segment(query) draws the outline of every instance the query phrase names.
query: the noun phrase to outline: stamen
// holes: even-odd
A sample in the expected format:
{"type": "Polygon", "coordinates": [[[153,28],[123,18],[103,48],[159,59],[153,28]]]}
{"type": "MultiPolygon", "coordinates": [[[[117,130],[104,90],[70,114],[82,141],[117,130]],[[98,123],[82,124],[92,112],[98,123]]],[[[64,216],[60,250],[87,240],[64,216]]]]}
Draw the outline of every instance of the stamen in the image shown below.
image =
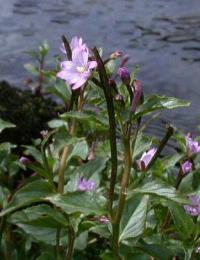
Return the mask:
{"type": "Polygon", "coordinates": [[[81,73],[82,73],[86,70],[85,67],[81,66],[78,66],[77,69],[78,72],[81,73]]]}

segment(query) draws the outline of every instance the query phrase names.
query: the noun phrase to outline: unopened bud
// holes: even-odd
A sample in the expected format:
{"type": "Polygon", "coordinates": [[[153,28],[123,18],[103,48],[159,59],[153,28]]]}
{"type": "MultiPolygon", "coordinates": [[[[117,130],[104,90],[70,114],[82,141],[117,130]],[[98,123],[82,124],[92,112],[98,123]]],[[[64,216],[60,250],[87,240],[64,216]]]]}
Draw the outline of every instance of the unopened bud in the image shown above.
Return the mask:
{"type": "Polygon", "coordinates": [[[117,58],[122,56],[123,53],[120,51],[116,51],[114,52],[110,55],[110,59],[117,59],[117,58]]]}
{"type": "Polygon", "coordinates": [[[27,165],[31,163],[31,160],[29,158],[22,156],[19,160],[20,163],[24,165],[27,165]]]}
{"type": "Polygon", "coordinates": [[[192,163],[189,161],[185,161],[181,166],[182,171],[183,175],[185,175],[192,171],[192,163]]]}
{"type": "Polygon", "coordinates": [[[140,99],[142,95],[142,86],[140,82],[141,81],[135,80],[134,83],[134,96],[131,107],[131,111],[134,113],[136,110],[136,109],[140,102],[140,99]]]}
{"type": "Polygon", "coordinates": [[[40,133],[44,139],[48,134],[48,131],[46,130],[42,130],[40,133]]]}
{"type": "Polygon", "coordinates": [[[130,79],[130,74],[127,68],[123,67],[120,67],[118,70],[118,74],[120,77],[122,81],[125,85],[129,85],[130,83],[131,77],[130,79]]]}

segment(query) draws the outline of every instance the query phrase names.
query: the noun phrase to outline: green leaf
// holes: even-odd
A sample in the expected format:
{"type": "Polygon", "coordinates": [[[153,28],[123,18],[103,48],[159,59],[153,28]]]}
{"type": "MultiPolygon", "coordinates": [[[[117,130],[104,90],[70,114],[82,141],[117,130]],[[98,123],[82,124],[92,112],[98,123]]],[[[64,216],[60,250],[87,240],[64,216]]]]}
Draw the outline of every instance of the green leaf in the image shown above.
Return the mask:
{"type": "Polygon", "coordinates": [[[56,223],[64,227],[66,227],[68,226],[68,222],[65,218],[59,211],[54,208],[50,207],[49,205],[42,204],[40,205],[30,207],[18,212],[14,213],[11,217],[11,222],[15,224],[20,223],[24,223],[28,224],[29,222],[34,221],[38,219],[43,219],[41,218],[47,217],[56,223]]]}
{"type": "Polygon", "coordinates": [[[99,215],[103,215],[106,213],[105,210],[105,199],[99,195],[89,192],[71,192],[73,193],[68,193],[64,195],[57,194],[52,196],[46,197],[45,200],[50,202],[54,205],[61,208],[62,210],[68,214],[71,214],[77,212],[83,213],[87,215],[92,214],[99,215]]]}
{"type": "Polygon", "coordinates": [[[30,63],[26,63],[25,65],[24,63],[24,68],[30,73],[35,76],[37,76],[39,73],[39,69],[37,67],[30,63]]]}
{"type": "Polygon", "coordinates": [[[43,180],[38,180],[33,182],[26,185],[16,192],[13,197],[11,202],[7,204],[5,208],[0,212],[0,217],[10,214],[22,208],[30,205],[33,203],[40,202],[44,202],[44,198],[49,195],[53,193],[53,189],[52,187],[47,181],[43,180]]]}
{"type": "Polygon", "coordinates": [[[153,181],[152,181],[145,184],[141,187],[139,187],[130,192],[130,194],[147,194],[160,197],[164,199],[170,200],[179,203],[184,204],[189,203],[188,199],[183,195],[178,193],[175,188],[168,185],[163,182],[153,181]]]}
{"type": "Polygon", "coordinates": [[[135,118],[137,118],[148,114],[151,112],[159,110],[169,109],[173,109],[183,107],[187,107],[191,104],[189,102],[179,99],[171,97],[169,97],[154,95],[156,96],[150,96],[145,99],[144,103],[139,106],[134,117],[135,118]]]}
{"type": "Polygon", "coordinates": [[[65,120],[70,118],[77,119],[79,122],[86,123],[89,125],[93,125],[106,127],[108,126],[108,122],[106,118],[94,112],[90,111],[70,111],[61,115],[61,118],[65,119],[65,120]]]}
{"type": "Polygon", "coordinates": [[[88,147],[87,142],[84,140],[80,142],[75,144],[70,155],[68,159],[69,160],[74,157],[79,157],[83,159],[84,161],[87,158],[89,150],[88,147]]]}
{"type": "Polygon", "coordinates": [[[42,159],[42,155],[40,151],[40,149],[39,151],[36,147],[32,146],[24,145],[23,147],[27,148],[26,149],[24,153],[25,155],[29,155],[33,156],[34,159],[38,162],[42,164],[43,163],[42,159]]]}
{"type": "Polygon", "coordinates": [[[57,226],[56,222],[53,221],[47,217],[44,217],[44,218],[31,221],[28,223],[17,223],[16,225],[21,228],[28,234],[32,236],[38,241],[45,242],[43,243],[54,245],[56,244],[56,238],[57,226]]]}
{"type": "Polygon", "coordinates": [[[168,156],[167,156],[160,160],[163,165],[163,170],[166,170],[170,168],[170,167],[174,167],[176,163],[178,163],[183,157],[183,155],[181,154],[175,153],[177,154],[175,154],[168,156]]]}
{"type": "Polygon", "coordinates": [[[152,140],[150,138],[143,135],[138,135],[136,140],[134,149],[134,153],[133,157],[135,158],[136,157],[142,153],[150,149],[150,148],[152,144],[152,140]]]}
{"type": "Polygon", "coordinates": [[[68,125],[66,121],[59,119],[54,119],[50,121],[49,120],[48,125],[49,127],[54,129],[55,128],[59,128],[64,126],[64,127],[68,128],[68,125]]]}
{"type": "Polygon", "coordinates": [[[78,237],[76,238],[75,243],[75,249],[80,250],[85,250],[87,246],[88,240],[88,231],[83,231],[85,232],[80,233],[78,237]]]}
{"type": "Polygon", "coordinates": [[[105,169],[107,161],[108,161],[108,157],[106,158],[104,158],[98,157],[93,160],[91,160],[88,162],[84,164],[77,168],[76,173],[80,174],[78,175],[87,179],[94,180],[98,186],[99,183],[101,178],[101,174],[104,169],[105,169]]]}
{"type": "Polygon", "coordinates": [[[173,252],[170,250],[165,246],[161,244],[153,244],[155,243],[149,244],[145,243],[145,241],[143,240],[138,241],[140,242],[139,248],[144,252],[157,259],[167,260],[171,258],[169,257],[172,257],[174,252],[173,252]]]}
{"type": "Polygon", "coordinates": [[[47,88],[47,92],[51,93],[55,95],[61,99],[65,104],[70,100],[71,96],[71,90],[69,86],[68,87],[64,81],[60,81],[52,87],[49,87],[47,88]]]}
{"type": "Polygon", "coordinates": [[[180,236],[183,240],[191,239],[191,235],[196,231],[195,225],[192,219],[189,215],[187,215],[183,207],[180,207],[180,206],[173,203],[168,203],[169,208],[172,216],[175,227],[180,236]]]}
{"type": "Polygon", "coordinates": [[[55,257],[52,253],[48,252],[42,252],[41,255],[35,260],[55,260],[55,257]]]}
{"type": "Polygon", "coordinates": [[[0,118],[0,134],[4,129],[9,128],[14,128],[15,126],[15,125],[9,122],[5,121],[4,120],[0,118]]]}
{"type": "Polygon", "coordinates": [[[95,226],[90,228],[89,231],[99,235],[101,237],[109,239],[107,238],[109,238],[111,234],[109,230],[107,225],[103,224],[98,224],[100,225],[95,225],[95,226]]]}
{"type": "Polygon", "coordinates": [[[8,203],[7,202],[6,199],[9,194],[9,190],[5,187],[0,186],[0,208],[4,206],[4,204],[8,203]]]}
{"type": "Polygon", "coordinates": [[[146,219],[148,202],[149,198],[148,196],[144,196],[139,204],[136,209],[131,216],[126,225],[122,231],[120,235],[119,240],[120,241],[130,238],[134,238],[137,237],[142,234],[145,228],[145,223],[146,219]]]}

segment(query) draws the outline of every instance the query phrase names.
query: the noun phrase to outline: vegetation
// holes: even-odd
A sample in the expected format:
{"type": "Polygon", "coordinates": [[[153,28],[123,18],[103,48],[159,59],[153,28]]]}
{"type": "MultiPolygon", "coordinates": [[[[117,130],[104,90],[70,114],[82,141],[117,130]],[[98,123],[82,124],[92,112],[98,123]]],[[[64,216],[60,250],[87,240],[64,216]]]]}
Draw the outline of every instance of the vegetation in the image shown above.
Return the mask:
{"type": "Polygon", "coordinates": [[[0,146],[0,259],[35,259],[39,260],[64,259],[101,259],[105,260],[116,259],[130,260],[135,259],[198,259],[200,250],[200,226],[199,222],[200,208],[200,165],[199,161],[200,145],[190,134],[184,133],[169,124],[163,127],[163,137],[159,139],[146,135],[145,131],[157,117],[158,112],[189,106],[188,102],[175,98],[156,95],[145,96],[142,83],[137,80],[137,67],[130,74],[125,66],[128,60],[121,52],[114,52],[108,58],[103,59],[102,51],[95,48],[90,50],[81,38],[74,37],[70,44],[64,36],[61,51],[64,57],[59,67],[51,70],[45,70],[44,62],[48,53],[48,45],[42,45],[37,52],[31,50],[31,55],[36,58],[37,64],[25,66],[34,73],[36,82],[32,81],[35,87],[35,95],[15,90],[10,102],[20,103],[15,112],[9,102],[5,115],[1,109],[0,133],[2,142],[0,146]],[[42,98],[48,93],[59,99],[62,106],[58,115],[55,102],[42,98]],[[175,145],[167,154],[163,152],[170,139],[174,139],[175,145]],[[16,155],[15,150],[19,146],[23,148],[23,156],[16,155]],[[43,129],[48,130],[39,135],[37,134],[43,129]],[[45,127],[48,120],[48,129],[45,127]]]}

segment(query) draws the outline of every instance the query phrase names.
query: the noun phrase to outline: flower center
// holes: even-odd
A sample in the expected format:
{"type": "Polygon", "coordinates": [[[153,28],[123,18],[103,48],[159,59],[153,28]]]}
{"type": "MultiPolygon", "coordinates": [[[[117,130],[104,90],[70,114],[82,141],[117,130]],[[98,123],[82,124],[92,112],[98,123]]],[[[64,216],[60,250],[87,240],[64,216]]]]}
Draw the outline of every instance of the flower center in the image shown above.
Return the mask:
{"type": "Polygon", "coordinates": [[[77,71],[80,73],[82,73],[87,69],[83,66],[77,66],[77,71]]]}

